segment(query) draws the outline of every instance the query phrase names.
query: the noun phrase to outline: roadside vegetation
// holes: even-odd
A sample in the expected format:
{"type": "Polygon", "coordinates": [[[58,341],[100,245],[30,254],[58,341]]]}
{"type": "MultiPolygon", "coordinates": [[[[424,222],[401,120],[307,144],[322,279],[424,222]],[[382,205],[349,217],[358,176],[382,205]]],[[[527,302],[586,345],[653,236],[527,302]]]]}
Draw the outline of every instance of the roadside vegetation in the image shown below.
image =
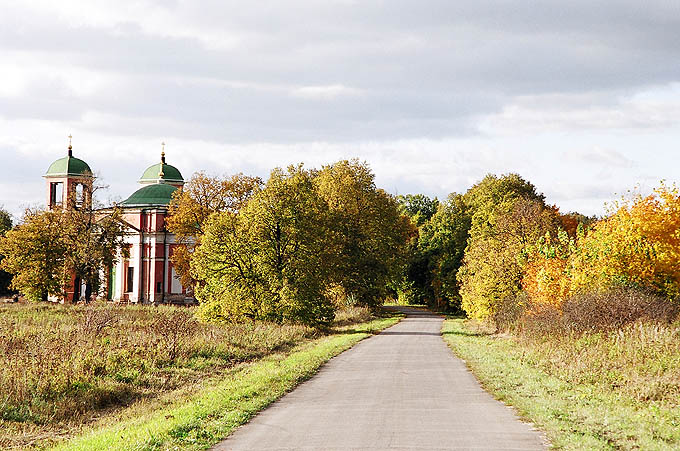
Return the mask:
{"type": "MultiPolygon", "coordinates": [[[[402,273],[408,242],[415,230],[407,216],[402,214],[395,198],[376,186],[369,165],[352,159],[309,170],[300,165],[273,169],[267,181],[241,174],[225,177],[197,173],[172,199],[167,227],[180,244],[171,257],[184,285],[191,287],[199,302],[197,309],[181,309],[165,306],[122,306],[93,302],[103,287],[102,275],[126,248],[119,208],[100,209],[68,202],[65,209],[27,210],[18,225],[0,228],[0,269],[12,274],[11,287],[32,303],[0,306],[0,446],[42,444],[116,414],[126,407],[149,402],[150,411],[159,409],[153,402],[207,383],[232,384],[231,371],[260,361],[265,368],[253,379],[244,378],[257,388],[239,387],[232,395],[243,402],[221,404],[222,408],[244,409],[250,414],[237,416],[244,419],[310,375],[322,362],[369,335],[369,329],[386,327],[397,319],[379,317],[381,303],[392,297],[402,273]],[[62,296],[74,274],[87,282],[86,303],[73,306],[50,305],[39,301],[62,296]],[[318,344],[293,359],[290,367],[271,364],[286,357],[296,348],[313,342],[318,344]]],[[[110,445],[118,450],[128,444],[110,445]]]]}
{"type": "Polygon", "coordinates": [[[586,449],[600,450],[623,449],[670,450],[680,448],[680,352],[677,345],[680,334],[680,322],[669,324],[640,321],[630,323],[617,330],[579,333],[572,332],[561,335],[550,335],[534,330],[511,335],[498,333],[492,324],[457,318],[446,320],[442,330],[443,337],[455,353],[464,360],[486,389],[499,399],[515,407],[521,416],[543,430],[555,449],[581,450],[586,449]]]}
{"type": "Polygon", "coordinates": [[[172,307],[120,307],[103,304],[68,307],[44,304],[13,304],[0,307],[0,443],[0,447],[24,446],[52,440],[63,434],[69,435],[84,425],[119,412],[123,407],[151,401],[164,395],[221,375],[229,379],[229,372],[245,363],[255,362],[274,356],[284,357],[297,347],[330,337],[356,327],[383,327],[396,321],[393,317],[379,320],[368,308],[353,307],[339,310],[334,328],[322,330],[299,324],[280,324],[250,321],[241,323],[207,324],[196,320],[191,309],[172,307]]]}
{"type": "Polygon", "coordinates": [[[593,218],[577,213],[563,213],[545,202],[545,197],[529,182],[514,174],[499,176],[489,175],[463,194],[452,194],[442,202],[419,195],[400,196],[401,209],[419,229],[411,243],[405,274],[398,291],[401,303],[420,303],[470,319],[449,319],[441,332],[456,354],[463,358],[485,386],[499,398],[517,407],[523,416],[545,430],[555,448],[574,449],[680,449],[680,230],[680,193],[676,187],[662,183],[649,196],[633,192],[609,205],[605,217],[593,218]]]}

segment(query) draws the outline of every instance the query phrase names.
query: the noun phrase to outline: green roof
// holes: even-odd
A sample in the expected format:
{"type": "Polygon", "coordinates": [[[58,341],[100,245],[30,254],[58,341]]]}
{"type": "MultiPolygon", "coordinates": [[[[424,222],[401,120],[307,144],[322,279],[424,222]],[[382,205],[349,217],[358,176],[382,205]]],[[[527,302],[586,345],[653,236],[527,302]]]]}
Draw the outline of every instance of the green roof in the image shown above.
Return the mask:
{"type": "Polygon", "coordinates": [[[70,156],[65,157],[57,160],[51,164],[45,176],[92,176],[92,172],[88,164],[81,159],[70,156]]]}
{"type": "Polygon", "coordinates": [[[135,192],[126,200],[121,203],[122,206],[167,206],[170,202],[172,195],[178,188],[171,185],[161,183],[145,186],[135,192]]]}
{"type": "Polygon", "coordinates": [[[155,183],[162,180],[162,181],[171,183],[176,182],[183,183],[184,180],[179,170],[173,166],[165,163],[158,163],[146,169],[141,178],[139,183],[155,183]],[[158,175],[161,173],[161,165],[163,174],[162,176],[158,175]]]}

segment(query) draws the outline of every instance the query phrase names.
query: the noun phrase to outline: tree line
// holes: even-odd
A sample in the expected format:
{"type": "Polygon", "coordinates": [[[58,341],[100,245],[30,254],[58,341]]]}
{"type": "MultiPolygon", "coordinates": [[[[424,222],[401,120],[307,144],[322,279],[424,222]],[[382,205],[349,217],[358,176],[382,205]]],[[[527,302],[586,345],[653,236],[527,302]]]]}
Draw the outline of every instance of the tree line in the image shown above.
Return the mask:
{"type": "MultiPolygon", "coordinates": [[[[376,306],[389,299],[458,311],[479,319],[493,318],[504,305],[558,306],[575,294],[624,286],[650,290],[672,301],[680,297],[680,196],[676,187],[662,184],[651,196],[637,195],[614,204],[602,219],[575,213],[563,213],[548,203],[534,185],[517,174],[489,175],[462,194],[452,193],[443,202],[420,194],[393,196],[376,186],[374,174],[365,162],[346,160],[313,169],[298,165],[274,169],[267,180],[241,174],[221,178],[198,172],[171,200],[167,225],[180,244],[170,256],[184,286],[192,287],[199,302],[198,315],[207,320],[241,321],[247,319],[302,322],[314,325],[328,325],[338,307],[349,304],[376,306]]],[[[67,274],[74,273],[91,282],[95,291],[101,284],[99,277],[123,248],[121,210],[114,208],[105,210],[27,211],[21,223],[0,237],[0,268],[13,274],[12,286],[34,300],[60,294],[67,274]]]]}
{"type": "Polygon", "coordinates": [[[680,193],[676,187],[662,184],[650,195],[635,194],[612,204],[603,218],[590,217],[577,213],[561,213],[557,207],[549,204],[535,186],[515,173],[501,176],[489,175],[462,194],[453,193],[443,202],[420,195],[400,196],[402,209],[418,227],[417,239],[411,242],[408,262],[399,295],[406,302],[425,303],[463,312],[469,317],[485,320],[506,314],[508,310],[535,313],[543,308],[560,309],[568,298],[623,288],[651,292],[676,305],[680,297],[680,193]]]}

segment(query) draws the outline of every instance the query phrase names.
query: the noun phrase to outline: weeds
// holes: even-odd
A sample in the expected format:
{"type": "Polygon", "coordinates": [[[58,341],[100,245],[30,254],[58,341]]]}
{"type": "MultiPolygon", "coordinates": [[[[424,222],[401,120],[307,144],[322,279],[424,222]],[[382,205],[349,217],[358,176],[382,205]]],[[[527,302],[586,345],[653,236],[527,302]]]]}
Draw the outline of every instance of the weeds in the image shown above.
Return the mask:
{"type": "MultiPolygon", "coordinates": [[[[79,424],[95,416],[104,409],[128,405],[136,400],[153,397],[241,362],[253,361],[276,352],[283,351],[319,335],[319,331],[307,326],[254,322],[238,324],[205,324],[194,319],[191,309],[162,306],[158,307],[138,306],[121,307],[107,304],[80,306],[65,306],[41,304],[0,305],[0,430],[11,424],[22,424],[48,428],[61,424],[79,424]]],[[[354,308],[338,315],[343,322],[361,321],[370,315],[367,309],[354,308]]],[[[4,433],[0,433],[0,447],[2,447],[4,433]]]]}
{"type": "Polygon", "coordinates": [[[525,336],[543,336],[548,335],[557,336],[616,331],[634,322],[649,322],[661,324],[670,324],[679,314],[678,304],[650,291],[623,287],[616,287],[606,291],[581,293],[569,298],[558,308],[552,305],[534,304],[524,292],[516,296],[508,297],[499,303],[492,317],[494,323],[499,331],[512,332],[525,336]]]}
{"type": "Polygon", "coordinates": [[[522,359],[571,384],[586,384],[595,385],[642,402],[651,401],[680,406],[680,321],[678,317],[678,305],[652,292],[625,288],[616,288],[604,292],[584,293],[566,299],[560,311],[554,307],[533,305],[525,295],[507,299],[499,304],[494,320],[498,331],[512,332],[522,350],[522,359]]]}

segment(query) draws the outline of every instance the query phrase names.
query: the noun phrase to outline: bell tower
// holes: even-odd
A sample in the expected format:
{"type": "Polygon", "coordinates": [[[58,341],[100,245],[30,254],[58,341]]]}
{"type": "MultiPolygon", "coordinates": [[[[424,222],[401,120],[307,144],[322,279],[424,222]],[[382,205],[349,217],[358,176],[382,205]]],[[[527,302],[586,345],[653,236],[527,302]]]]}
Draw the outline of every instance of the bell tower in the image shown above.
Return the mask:
{"type": "Polygon", "coordinates": [[[73,156],[72,144],[71,142],[72,136],[69,135],[68,153],[66,157],[59,159],[52,163],[44,177],[47,183],[47,205],[49,209],[74,208],[90,208],[92,205],[92,190],[94,179],[92,172],[88,164],[84,161],[73,156]]]}

